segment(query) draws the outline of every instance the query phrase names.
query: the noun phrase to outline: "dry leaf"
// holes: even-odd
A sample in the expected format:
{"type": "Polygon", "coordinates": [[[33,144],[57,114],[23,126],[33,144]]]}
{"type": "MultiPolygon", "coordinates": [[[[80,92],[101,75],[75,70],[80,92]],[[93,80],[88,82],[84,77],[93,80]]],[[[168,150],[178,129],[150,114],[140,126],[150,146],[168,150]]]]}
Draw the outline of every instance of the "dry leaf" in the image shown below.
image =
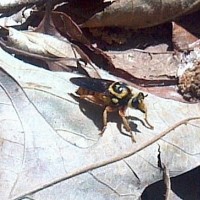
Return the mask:
{"type": "Polygon", "coordinates": [[[200,27],[199,22],[200,12],[197,12],[181,18],[175,22],[173,22],[172,37],[173,45],[175,50],[176,49],[178,51],[182,51],[193,50],[194,48],[199,46],[198,41],[198,40],[200,36],[200,27]]]}
{"type": "Polygon", "coordinates": [[[16,7],[22,6],[21,7],[31,4],[37,3],[41,0],[1,0],[0,5],[0,12],[5,12],[10,10],[16,7]]]}
{"type": "Polygon", "coordinates": [[[51,15],[53,19],[55,26],[59,31],[62,35],[68,35],[72,41],[73,40],[78,41],[85,44],[89,44],[90,43],[84,35],[80,28],[79,27],[67,14],[59,12],[52,11],[51,15]]]}
{"type": "Polygon", "coordinates": [[[173,23],[173,41],[175,49],[180,51],[181,50],[185,50],[189,49],[189,45],[197,41],[198,39],[197,37],[182,27],[175,23],[173,23]]]}
{"type": "MultiPolygon", "coordinates": [[[[123,198],[138,199],[147,185],[162,179],[162,174],[158,165],[159,144],[162,160],[170,171],[170,176],[176,176],[200,165],[199,145],[193,145],[200,143],[199,126],[199,120],[185,121],[176,128],[171,126],[187,117],[199,116],[200,104],[186,104],[159,98],[149,94],[146,100],[149,113],[149,121],[156,127],[153,131],[146,128],[142,122],[143,114],[132,110],[128,110],[129,119],[132,128],[137,131],[136,137],[137,143],[133,144],[130,138],[121,133],[121,121],[115,116],[110,116],[108,127],[103,136],[99,138],[98,131],[102,124],[102,114],[101,109],[88,103],[78,104],[68,93],[75,92],[76,88],[69,80],[75,74],[69,73],[57,73],[44,70],[19,61],[0,49],[0,66],[5,70],[0,70],[1,102],[0,107],[1,113],[0,117],[1,151],[1,180],[0,191],[2,200],[13,199],[28,197],[35,199],[93,199],[97,196],[102,199],[116,199],[123,198]],[[139,149],[160,134],[163,130],[173,127],[165,137],[148,145],[143,150],[139,149]],[[141,150],[127,158],[109,165],[113,158],[123,156],[137,149],[141,150]],[[99,166],[106,161],[106,166],[97,169],[93,166],[99,166]],[[83,106],[82,111],[79,106],[83,106]]],[[[105,74],[102,78],[116,78],[105,74]]],[[[122,132],[126,131],[122,127],[122,132]]]]}
{"type": "Polygon", "coordinates": [[[167,1],[161,0],[163,1],[157,1],[153,0],[149,1],[122,0],[121,0],[117,0],[100,12],[95,13],[89,20],[82,24],[83,27],[105,27],[109,26],[126,27],[131,27],[135,29],[147,27],[152,26],[166,22],[171,20],[184,14],[192,11],[193,10],[198,10],[200,7],[200,0],[186,0],[172,1],[174,0],[167,1]]]}
{"type": "Polygon", "coordinates": [[[59,38],[52,36],[40,33],[29,31],[18,31],[13,28],[9,28],[8,31],[9,31],[8,42],[9,40],[8,45],[24,51],[27,52],[35,54],[43,55],[47,57],[69,58],[74,56],[71,45],[69,42],[62,40],[59,38]]]}
{"type": "MultiPolygon", "coordinates": [[[[145,99],[148,109],[148,117],[150,122],[156,129],[150,130],[144,125],[144,114],[128,108],[127,116],[132,129],[136,132],[137,143],[133,144],[123,127],[121,120],[116,113],[110,114],[108,126],[103,136],[99,137],[99,132],[102,127],[102,108],[87,102],[78,100],[70,95],[78,88],[69,81],[71,77],[81,76],[73,73],[53,72],[30,65],[17,59],[0,49],[0,92],[1,96],[0,109],[0,183],[0,189],[1,199],[23,199],[27,198],[52,200],[57,199],[103,199],[138,199],[147,186],[163,178],[158,162],[163,162],[169,171],[170,178],[179,175],[200,165],[199,148],[200,138],[199,134],[200,110],[200,104],[188,104],[160,98],[151,94],[145,99]]],[[[63,24],[58,21],[56,25],[73,39],[78,39],[76,51],[92,65],[84,69],[87,73],[92,69],[104,79],[119,80],[116,76],[125,78],[127,82],[135,80],[135,76],[140,77],[139,82],[143,83],[147,76],[159,79],[159,77],[169,78],[175,74],[180,60],[176,61],[173,52],[169,52],[171,39],[171,29],[167,27],[169,38],[165,36],[165,29],[161,28],[162,34],[165,40],[161,40],[157,31],[155,35],[147,34],[148,40],[142,34],[138,34],[139,38],[135,43],[142,41],[144,51],[134,46],[128,48],[124,46],[116,47],[117,51],[107,52],[109,56],[102,50],[89,45],[82,44],[82,34],[71,19],[63,17],[70,23],[63,24]],[[73,28],[68,34],[65,28],[66,24],[73,28]],[[98,63],[102,69],[98,69],[93,63],[98,63]]],[[[17,39],[18,43],[27,51],[32,47],[39,50],[38,56],[44,53],[51,58],[60,57],[69,64],[65,57],[74,58],[74,54],[68,53],[62,45],[63,38],[25,31],[10,30],[14,35],[13,40],[17,39]]],[[[66,4],[74,3],[78,6],[89,4],[93,7],[94,1],[83,1],[80,5],[75,1],[71,1],[66,4]]],[[[169,97],[170,92],[162,88],[162,93],[169,97]]],[[[113,6],[120,1],[112,1],[113,6]]],[[[134,43],[135,38],[130,37],[134,43]]],[[[44,22],[44,27],[49,24],[44,22]]],[[[102,0],[96,3],[102,4],[102,0]]],[[[145,28],[144,32],[148,32],[145,28]]]]}

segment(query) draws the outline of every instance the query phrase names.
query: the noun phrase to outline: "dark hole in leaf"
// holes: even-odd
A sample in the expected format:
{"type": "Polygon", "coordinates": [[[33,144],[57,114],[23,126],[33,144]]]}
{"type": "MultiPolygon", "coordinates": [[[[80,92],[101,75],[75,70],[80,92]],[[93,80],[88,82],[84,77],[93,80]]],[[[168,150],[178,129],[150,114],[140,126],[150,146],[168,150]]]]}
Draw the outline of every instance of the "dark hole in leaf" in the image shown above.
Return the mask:
{"type": "MultiPolygon", "coordinates": [[[[200,180],[200,167],[198,167],[188,172],[183,174],[176,177],[171,178],[171,183],[172,191],[179,197],[184,200],[199,200],[200,198],[200,180]]],[[[157,182],[152,184],[145,189],[142,195],[142,200],[164,200],[165,198],[165,186],[163,181],[159,181],[157,182]]]]}

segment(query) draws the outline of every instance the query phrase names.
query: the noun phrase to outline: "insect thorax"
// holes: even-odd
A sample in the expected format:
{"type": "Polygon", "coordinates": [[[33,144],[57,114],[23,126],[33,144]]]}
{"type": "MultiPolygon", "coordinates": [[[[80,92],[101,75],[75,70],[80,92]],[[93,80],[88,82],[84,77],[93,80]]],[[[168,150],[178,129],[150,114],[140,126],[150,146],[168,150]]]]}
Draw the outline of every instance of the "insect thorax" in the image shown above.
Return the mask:
{"type": "Polygon", "coordinates": [[[119,82],[115,82],[109,86],[108,90],[110,94],[111,103],[116,106],[120,106],[127,105],[127,104],[129,100],[132,96],[131,89],[124,83],[119,82]]]}

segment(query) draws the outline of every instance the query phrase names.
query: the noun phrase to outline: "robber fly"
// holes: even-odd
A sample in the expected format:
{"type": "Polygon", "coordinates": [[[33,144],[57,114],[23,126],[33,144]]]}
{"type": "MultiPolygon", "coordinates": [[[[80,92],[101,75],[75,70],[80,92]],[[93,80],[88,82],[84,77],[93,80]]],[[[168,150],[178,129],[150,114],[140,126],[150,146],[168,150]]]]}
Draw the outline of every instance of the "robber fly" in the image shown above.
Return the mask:
{"type": "Polygon", "coordinates": [[[125,128],[131,135],[133,142],[136,142],[128,121],[125,114],[126,109],[129,107],[139,110],[145,114],[145,121],[148,125],[151,130],[154,127],[148,122],[147,117],[147,109],[144,103],[144,98],[148,96],[140,92],[133,92],[131,88],[126,84],[122,82],[116,82],[108,80],[92,78],[80,77],[76,78],[71,78],[70,81],[79,87],[76,93],[80,99],[84,99],[88,101],[98,105],[104,107],[103,118],[103,128],[100,134],[102,135],[106,129],[107,123],[107,116],[109,112],[118,111],[119,115],[122,119],[125,128]]]}

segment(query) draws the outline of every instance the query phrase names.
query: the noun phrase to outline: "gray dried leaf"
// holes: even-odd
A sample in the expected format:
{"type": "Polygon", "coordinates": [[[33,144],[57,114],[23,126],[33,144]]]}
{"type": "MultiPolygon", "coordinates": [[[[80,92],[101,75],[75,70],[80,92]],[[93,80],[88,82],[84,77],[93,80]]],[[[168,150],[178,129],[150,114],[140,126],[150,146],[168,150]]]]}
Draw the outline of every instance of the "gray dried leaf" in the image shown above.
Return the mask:
{"type": "Polygon", "coordinates": [[[28,4],[32,4],[40,2],[40,0],[1,0],[0,3],[0,12],[5,12],[10,10],[16,7],[30,5],[28,4]]]}
{"type": "MultiPolygon", "coordinates": [[[[0,184],[1,199],[12,199],[23,198],[27,196],[36,199],[94,199],[97,195],[99,199],[138,199],[147,185],[162,179],[162,174],[158,165],[159,145],[161,159],[169,170],[171,177],[176,176],[200,165],[200,149],[199,120],[190,121],[172,130],[164,137],[124,160],[108,165],[109,160],[141,147],[164,130],[172,126],[177,122],[188,117],[199,116],[200,104],[186,104],[160,98],[149,94],[147,101],[150,122],[155,126],[154,130],[147,129],[142,122],[144,114],[129,109],[127,115],[134,117],[129,119],[131,125],[137,132],[136,136],[137,144],[132,144],[131,139],[120,132],[121,122],[116,115],[110,117],[108,127],[103,137],[99,138],[98,133],[102,123],[102,114],[100,109],[94,105],[84,103],[85,109],[79,109],[80,104],[71,97],[68,93],[75,93],[76,87],[68,80],[75,74],[50,72],[21,62],[0,49],[0,66],[5,70],[0,70],[0,84],[1,88],[0,117],[1,156],[0,165],[1,176],[0,181],[6,185],[0,184]],[[96,165],[107,161],[106,166],[93,170],[96,165]],[[80,175],[81,170],[91,169],[91,172],[80,175]]],[[[104,78],[113,78],[104,74],[104,78]]]]}
{"type": "Polygon", "coordinates": [[[70,58],[74,57],[74,54],[72,50],[71,44],[67,41],[65,41],[56,37],[41,33],[28,31],[17,31],[17,30],[13,28],[9,28],[8,45],[29,53],[41,55],[48,57],[67,58],[72,57],[70,58]]]}

